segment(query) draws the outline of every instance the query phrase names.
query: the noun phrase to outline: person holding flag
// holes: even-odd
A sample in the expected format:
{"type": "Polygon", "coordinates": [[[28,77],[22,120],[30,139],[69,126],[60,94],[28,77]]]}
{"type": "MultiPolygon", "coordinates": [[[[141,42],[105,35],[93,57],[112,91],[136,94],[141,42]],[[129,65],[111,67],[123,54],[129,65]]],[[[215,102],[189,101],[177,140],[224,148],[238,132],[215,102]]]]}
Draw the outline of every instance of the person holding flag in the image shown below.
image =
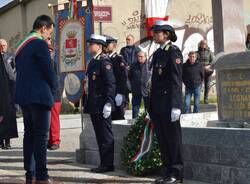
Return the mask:
{"type": "Polygon", "coordinates": [[[54,57],[55,51],[52,43],[52,39],[50,38],[49,37],[46,41],[48,45],[51,56],[52,66],[56,74],[57,78],[57,86],[56,91],[54,95],[54,104],[51,110],[51,117],[50,130],[48,144],[47,148],[50,150],[56,150],[60,148],[60,141],[61,143],[60,136],[60,120],[61,102],[61,95],[59,85],[59,77],[58,64],[55,62],[54,57]]]}
{"type": "Polygon", "coordinates": [[[149,114],[154,126],[160,149],[162,162],[166,170],[163,176],[155,181],[156,184],[173,184],[182,183],[183,179],[183,168],[182,145],[182,138],[181,133],[180,118],[182,106],[182,69],[183,57],[179,48],[173,44],[177,39],[174,28],[165,21],[160,20],[156,22],[152,28],[154,41],[161,46],[154,52],[152,60],[152,73],[150,97],[149,114]]]}

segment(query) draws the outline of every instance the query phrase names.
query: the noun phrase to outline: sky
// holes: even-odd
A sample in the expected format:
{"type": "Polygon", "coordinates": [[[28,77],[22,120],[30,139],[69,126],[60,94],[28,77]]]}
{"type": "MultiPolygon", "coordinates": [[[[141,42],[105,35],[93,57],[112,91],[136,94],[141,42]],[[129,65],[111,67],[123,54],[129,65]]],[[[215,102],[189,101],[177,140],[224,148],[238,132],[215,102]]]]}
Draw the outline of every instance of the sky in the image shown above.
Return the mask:
{"type": "Polygon", "coordinates": [[[10,2],[14,0],[0,0],[0,8],[4,6],[10,2]]]}

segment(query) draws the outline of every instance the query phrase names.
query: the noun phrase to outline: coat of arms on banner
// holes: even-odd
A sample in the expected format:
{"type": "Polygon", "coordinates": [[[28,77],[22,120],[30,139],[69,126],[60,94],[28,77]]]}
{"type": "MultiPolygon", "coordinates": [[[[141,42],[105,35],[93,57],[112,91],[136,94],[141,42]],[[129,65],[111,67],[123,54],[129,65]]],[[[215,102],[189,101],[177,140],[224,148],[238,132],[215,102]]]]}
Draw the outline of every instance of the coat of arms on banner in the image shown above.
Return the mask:
{"type": "Polygon", "coordinates": [[[64,59],[65,59],[64,61],[66,64],[73,63],[75,64],[77,60],[78,59],[79,59],[80,52],[78,43],[77,43],[78,41],[76,37],[77,33],[76,31],[71,31],[67,33],[66,32],[67,38],[65,42],[65,48],[64,57],[65,55],[64,59]]]}
{"type": "Polygon", "coordinates": [[[85,33],[84,21],[82,20],[76,21],[78,20],[63,20],[60,24],[60,42],[59,46],[60,46],[59,50],[60,56],[60,71],[61,73],[66,72],[83,71],[85,68],[85,52],[84,31],[85,33]]]}

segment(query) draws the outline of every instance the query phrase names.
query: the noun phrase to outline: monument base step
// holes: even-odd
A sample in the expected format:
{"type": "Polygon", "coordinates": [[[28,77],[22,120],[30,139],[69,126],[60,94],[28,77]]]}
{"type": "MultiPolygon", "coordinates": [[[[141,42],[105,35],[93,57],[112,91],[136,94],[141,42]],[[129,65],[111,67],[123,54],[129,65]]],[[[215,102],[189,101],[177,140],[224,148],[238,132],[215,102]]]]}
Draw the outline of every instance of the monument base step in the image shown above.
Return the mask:
{"type": "MultiPolygon", "coordinates": [[[[244,128],[239,128],[207,127],[208,126],[206,122],[199,123],[193,120],[202,121],[201,118],[212,119],[213,113],[209,114],[205,113],[198,113],[185,116],[182,117],[181,122],[182,125],[192,125],[195,127],[182,127],[183,147],[183,152],[185,167],[185,178],[192,180],[217,184],[249,184],[250,178],[250,148],[250,129],[244,128]],[[191,124],[190,121],[194,121],[191,124]],[[201,127],[202,125],[206,127],[201,127]]],[[[90,119],[86,116],[84,119],[84,129],[80,136],[80,148],[76,152],[76,156],[77,162],[86,164],[95,165],[99,165],[99,154],[93,129],[90,119]]],[[[115,159],[114,164],[117,169],[126,169],[122,166],[121,161],[120,154],[122,146],[122,140],[127,134],[130,128],[132,121],[123,120],[121,121],[114,121],[112,126],[115,142],[115,159]]]]}

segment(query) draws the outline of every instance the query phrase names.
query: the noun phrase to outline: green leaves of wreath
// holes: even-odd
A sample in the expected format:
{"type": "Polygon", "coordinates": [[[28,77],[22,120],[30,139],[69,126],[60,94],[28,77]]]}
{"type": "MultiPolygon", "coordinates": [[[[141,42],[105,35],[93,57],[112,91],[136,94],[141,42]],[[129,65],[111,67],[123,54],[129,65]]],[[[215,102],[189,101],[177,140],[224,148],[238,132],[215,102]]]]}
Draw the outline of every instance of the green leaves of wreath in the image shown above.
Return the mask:
{"type": "Polygon", "coordinates": [[[144,130],[146,126],[146,120],[145,122],[146,113],[143,113],[139,115],[139,116],[131,127],[127,136],[124,138],[123,145],[121,152],[121,157],[123,166],[127,167],[127,172],[130,174],[137,176],[144,176],[150,173],[152,173],[158,168],[162,165],[160,157],[160,152],[158,147],[158,143],[155,134],[153,133],[152,139],[152,143],[150,149],[150,151],[148,152],[138,160],[134,162],[132,161],[140,149],[142,141],[144,130]]]}

